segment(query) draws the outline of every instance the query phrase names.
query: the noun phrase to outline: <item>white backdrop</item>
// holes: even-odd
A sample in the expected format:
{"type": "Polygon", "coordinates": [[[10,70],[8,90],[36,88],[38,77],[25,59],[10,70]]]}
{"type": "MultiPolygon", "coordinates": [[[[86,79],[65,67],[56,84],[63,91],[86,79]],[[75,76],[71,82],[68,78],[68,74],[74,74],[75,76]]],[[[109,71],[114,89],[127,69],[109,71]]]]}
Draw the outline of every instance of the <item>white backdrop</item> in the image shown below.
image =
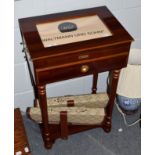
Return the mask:
{"type": "MultiPolygon", "coordinates": [[[[20,45],[21,39],[18,24],[18,19],[20,18],[40,15],[67,11],[93,7],[106,5],[113,13],[117,18],[133,37],[136,41],[131,46],[135,48],[140,48],[141,36],[141,21],[140,8],[141,10],[140,0],[91,0],[87,1],[81,0],[58,0],[54,1],[50,0],[21,0],[19,1],[15,1],[15,10],[14,29],[15,41],[14,58],[15,58],[14,62],[15,78],[14,76],[15,82],[14,91],[15,99],[14,104],[15,102],[15,107],[20,107],[24,112],[26,107],[33,105],[33,98],[34,100],[32,88],[30,81],[29,75],[23,53],[22,52],[22,46],[20,45]]],[[[51,84],[47,86],[47,96],[58,96],[63,95],[74,94],[89,93],[91,89],[91,84],[92,76],[86,76],[88,77],[74,79],[57,83],[51,84]]],[[[98,87],[98,91],[104,91],[106,88],[105,80],[106,82],[107,73],[102,73],[99,77],[98,87]]]]}

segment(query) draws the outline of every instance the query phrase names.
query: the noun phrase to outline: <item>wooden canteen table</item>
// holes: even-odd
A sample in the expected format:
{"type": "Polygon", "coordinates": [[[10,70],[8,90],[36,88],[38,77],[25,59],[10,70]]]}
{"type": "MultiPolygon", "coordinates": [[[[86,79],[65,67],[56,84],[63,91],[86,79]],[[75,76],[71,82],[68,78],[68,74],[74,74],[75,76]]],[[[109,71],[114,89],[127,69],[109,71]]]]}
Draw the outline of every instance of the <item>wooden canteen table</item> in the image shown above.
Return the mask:
{"type": "Polygon", "coordinates": [[[19,24],[23,41],[25,55],[28,66],[33,87],[34,87],[35,101],[39,101],[41,112],[42,121],[40,125],[44,142],[46,148],[50,148],[56,139],[62,137],[60,130],[60,124],[50,124],[48,120],[47,106],[46,85],[52,83],[65,80],[89,75],[93,75],[92,93],[96,94],[97,88],[98,73],[109,71],[109,82],[107,92],[109,99],[108,104],[105,110],[107,112],[103,122],[98,125],[68,125],[68,135],[94,128],[99,127],[103,128],[105,132],[110,132],[112,124],[111,121],[112,117],[112,113],[117,86],[119,75],[121,68],[126,67],[131,43],[133,39],[109,10],[106,6],[102,7],[99,7],[62,13],[59,13],[27,18],[19,19],[19,24]]]}

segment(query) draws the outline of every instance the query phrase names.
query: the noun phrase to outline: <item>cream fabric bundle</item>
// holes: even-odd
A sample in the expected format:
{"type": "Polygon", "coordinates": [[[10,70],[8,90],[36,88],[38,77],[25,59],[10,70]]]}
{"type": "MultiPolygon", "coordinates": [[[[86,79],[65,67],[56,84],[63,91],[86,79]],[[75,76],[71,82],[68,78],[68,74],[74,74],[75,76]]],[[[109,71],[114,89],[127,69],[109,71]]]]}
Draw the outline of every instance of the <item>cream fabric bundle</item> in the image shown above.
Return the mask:
{"type": "MultiPolygon", "coordinates": [[[[103,122],[105,114],[105,112],[104,108],[94,108],[76,107],[48,107],[48,111],[49,123],[59,124],[60,122],[60,112],[63,111],[67,111],[67,121],[68,123],[77,124],[90,125],[88,124],[94,125],[101,124],[103,122]]],[[[41,123],[42,121],[41,116],[41,112],[39,107],[37,108],[30,108],[29,113],[30,116],[32,120],[37,121],[35,122],[41,123]]]]}
{"type": "MultiPolygon", "coordinates": [[[[107,106],[109,99],[109,98],[107,93],[99,93],[97,94],[92,94],[80,95],[68,96],[56,97],[52,97],[47,99],[47,105],[48,107],[52,106],[53,107],[65,107],[67,106],[67,102],[71,100],[74,102],[74,106],[76,107],[80,107],[97,108],[105,108],[107,106]]],[[[39,103],[38,106],[39,108],[39,103]]]]}

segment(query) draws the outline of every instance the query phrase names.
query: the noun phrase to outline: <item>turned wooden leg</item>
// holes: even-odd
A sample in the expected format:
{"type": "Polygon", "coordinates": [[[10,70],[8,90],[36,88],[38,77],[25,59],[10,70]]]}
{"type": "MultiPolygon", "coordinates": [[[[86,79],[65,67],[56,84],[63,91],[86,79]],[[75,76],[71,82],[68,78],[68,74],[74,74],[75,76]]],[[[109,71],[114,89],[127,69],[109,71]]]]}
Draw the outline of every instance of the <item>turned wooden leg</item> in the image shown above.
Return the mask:
{"type": "Polygon", "coordinates": [[[34,107],[38,107],[38,102],[36,98],[34,100],[34,107]]]}
{"type": "Polygon", "coordinates": [[[111,73],[109,74],[110,76],[109,85],[108,92],[109,100],[108,104],[106,108],[106,114],[103,124],[103,128],[105,131],[106,132],[110,132],[111,130],[112,113],[115,99],[116,95],[117,86],[119,77],[120,70],[114,70],[109,72],[111,73]]]}
{"type": "Polygon", "coordinates": [[[52,147],[52,143],[51,142],[49,129],[48,122],[48,118],[47,105],[46,94],[46,90],[45,85],[43,86],[38,86],[39,102],[41,110],[42,120],[42,133],[45,147],[48,149],[52,147]]]}
{"type": "Polygon", "coordinates": [[[36,86],[37,85],[33,86],[34,94],[35,98],[34,99],[34,107],[37,107],[39,101],[39,97],[38,90],[36,86]]]}
{"type": "Polygon", "coordinates": [[[95,72],[93,75],[93,83],[92,90],[92,94],[96,94],[97,88],[98,75],[99,74],[95,72]]]}

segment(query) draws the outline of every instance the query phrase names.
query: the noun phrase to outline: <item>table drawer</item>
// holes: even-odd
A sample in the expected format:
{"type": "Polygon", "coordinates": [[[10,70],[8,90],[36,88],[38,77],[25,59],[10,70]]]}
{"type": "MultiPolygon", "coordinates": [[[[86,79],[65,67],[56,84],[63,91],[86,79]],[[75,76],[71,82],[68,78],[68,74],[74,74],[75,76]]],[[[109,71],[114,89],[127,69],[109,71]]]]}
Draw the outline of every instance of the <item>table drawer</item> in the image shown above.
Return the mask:
{"type": "Polygon", "coordinates": [[[41,84],[45,84],[58,81],[70,79],[72,78],[84,76],[92,74],[95,72],[102,72],[110,70],[117,69],[127,66],[128,52],[125,53],[118,54],[111,56],[103,57],[100,59],[99,60],[86,63],[78,64],[69,66],[61,67],[50,69],[40,71],[36,73],[36,75],[37,83],[41,84]]]}
{"type": "Polygon", "coordinates": [[[35,65],[36,70],[40,70],[53,69],[58,68],[65,67],[77,64],[89,63],[89,62],[101,60],[103,58],[108,56],[109,57],[114,55],[121,54],[128,52],[129,52],[130,44],[131,43],[125,43],[121,45],[115,45],[108,47],[93,49],[89,49],[84,51],[77,52],[79,51],[74,51],[74,53],[70,53],[63,55],[59,55],[52,57],[45,58],[41,60],[34,62],[34,67],[35,65]]]}

